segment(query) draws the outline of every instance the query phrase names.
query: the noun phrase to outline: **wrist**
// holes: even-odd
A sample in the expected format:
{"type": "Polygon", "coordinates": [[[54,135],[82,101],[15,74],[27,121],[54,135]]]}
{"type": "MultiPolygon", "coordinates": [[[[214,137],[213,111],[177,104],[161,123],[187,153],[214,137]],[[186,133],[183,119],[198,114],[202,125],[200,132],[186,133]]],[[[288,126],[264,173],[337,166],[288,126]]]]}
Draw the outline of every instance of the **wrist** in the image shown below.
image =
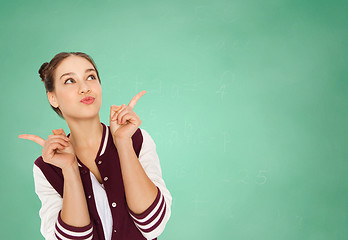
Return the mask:
{"type": "Polygon", "coordinates": [[[115,145],[123,145],[132,143],[132,139],[131,137],[127,138],[129,137],[123,138],[118,138],[120,137],[116,138],[114,136],[113,140],[115,145]]]}
{"type": "Polygon", "coordinates": [[[62,171],[64,178],[69,176],[73,176],[79,174],[78,164],[77,163],[77,159],[74,163],[63,168],[62,167],[62,171]]]}

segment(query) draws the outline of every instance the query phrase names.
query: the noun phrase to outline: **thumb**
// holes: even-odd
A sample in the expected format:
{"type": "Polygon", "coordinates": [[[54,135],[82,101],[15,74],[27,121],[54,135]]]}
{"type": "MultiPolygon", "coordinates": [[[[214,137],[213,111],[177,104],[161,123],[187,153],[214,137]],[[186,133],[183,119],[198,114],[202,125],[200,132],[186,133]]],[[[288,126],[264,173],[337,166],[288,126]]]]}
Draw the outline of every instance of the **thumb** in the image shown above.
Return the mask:
{"type": "Polygon", "coordinates": [[[62,128],[60,129],[56,129],[52,130],[53,134],[56,135],[61,135],[66,136],[66,135],[63,129],[62,128]]]}

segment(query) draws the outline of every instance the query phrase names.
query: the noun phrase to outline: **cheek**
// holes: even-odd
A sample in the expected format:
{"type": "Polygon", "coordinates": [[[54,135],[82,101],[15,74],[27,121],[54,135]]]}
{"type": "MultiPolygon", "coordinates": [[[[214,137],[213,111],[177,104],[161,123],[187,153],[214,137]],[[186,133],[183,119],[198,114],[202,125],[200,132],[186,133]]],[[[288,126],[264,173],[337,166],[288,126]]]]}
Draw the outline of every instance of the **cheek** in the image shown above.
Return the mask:
{"type": "Polygon", "coordinates": [[[79,101],[77,97],[76,99],[76,94],[75,96],[67,91],[63,92],[65,93],[61,93],[58,97],[58,100],[59,104],[63,107],[69,107],[69,105],[73,104],[71,103],[77,102],[79,101]]]}
{"type": "Polygon", "coordinates": [[[101,87],[98,83],[98,85],[94,86],[93,92],[97,93],[101,98],[102,91],[101,87]]]}
{"type": "Polygon", "coordinates": [[[101,91],[101,86],[98,80],[97,83],[96,81],[93,87],[98,91],[101,91]]]}

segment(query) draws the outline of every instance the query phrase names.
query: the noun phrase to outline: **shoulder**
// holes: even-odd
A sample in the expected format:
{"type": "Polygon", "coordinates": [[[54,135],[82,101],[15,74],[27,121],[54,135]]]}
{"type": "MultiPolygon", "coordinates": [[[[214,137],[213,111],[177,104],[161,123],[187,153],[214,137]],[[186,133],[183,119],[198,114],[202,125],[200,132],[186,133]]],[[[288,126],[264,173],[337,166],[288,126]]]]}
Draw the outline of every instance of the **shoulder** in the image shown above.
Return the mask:
{"type": "Polygon", "coordinates": [[[42,156],[40,156],[34,161],[34,165],[38,166],[39,168],[42,164],[46,164],[45,163],[43,160],[42,156]]]}
{"type": "Polygon", "coordinates": [[[39,156],[34,162],[34,165],[40,169],[41,171],[45,173],[46,172],[53,172],[60,173],[61,171],[61,169],[60,168],[53,165],[45,162],[42,157],[43,156],[39,156]]]}
{"type": "Polygon", "coordinates": [[[150,146],[156,147],[156,145],[153,139],[149,133],[144,129],[140,129],[143,139],[143,145],[151,147],[150,146]]]}
{"type": "Polygon", "coordinates": [[[34,178],[35,182],[39,182],[46,181],[62,196],[63,192],[63,188],[64,180],[62,172],[60,168],[48,163],[44,162],[42,156],[40,156],[35,160],[34,164],[33,169],[34,178]]]}

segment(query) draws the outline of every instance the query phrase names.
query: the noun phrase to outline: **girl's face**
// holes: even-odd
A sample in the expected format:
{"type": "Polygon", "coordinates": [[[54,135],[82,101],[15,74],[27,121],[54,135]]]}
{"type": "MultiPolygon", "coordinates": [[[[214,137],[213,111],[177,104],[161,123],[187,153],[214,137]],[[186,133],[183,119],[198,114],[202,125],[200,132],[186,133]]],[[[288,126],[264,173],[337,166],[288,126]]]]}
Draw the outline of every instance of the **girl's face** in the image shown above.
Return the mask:
{"type": "Polygon", "coordinates": [[[87,59],[77,56],[69,56],[60,63],[56,69],[54,77],[55,81],[55,90],[51,93],[47,93],[50,104],[55,107],[59,107],[65,119],[72,118],[83,118],[83,119],[95,117],[99,112],[102,101],[102,90],[94,67],[87,59]],[[95,101],[91,104],[85,104],[80,101],[87,96],[93,97],[95,101]]]}

